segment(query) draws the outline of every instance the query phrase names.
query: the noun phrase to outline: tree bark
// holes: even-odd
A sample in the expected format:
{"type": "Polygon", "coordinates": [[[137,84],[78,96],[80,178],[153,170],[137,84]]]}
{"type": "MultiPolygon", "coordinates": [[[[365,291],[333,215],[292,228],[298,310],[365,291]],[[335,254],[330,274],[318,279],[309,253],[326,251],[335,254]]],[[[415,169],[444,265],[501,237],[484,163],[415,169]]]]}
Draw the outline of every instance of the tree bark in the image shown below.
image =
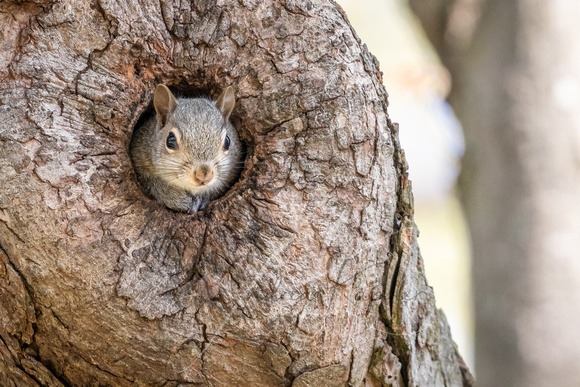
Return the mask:
{"type": "MultiPolygon", "coordinates": [[[[479,383],[483,386],[507,385],[514,386],[571,386],[580,383],[580,336],[576,333],[580,322],[580,309],[578,252],[580,248],[580,191],[578,166],[580,114],[580,52],[575,38],[580,5],[574,1],[549,2],[514,0],[449,0],[435,14],[448,16],[436,20],[426,12],[417,12],[427,25],[440,27],[426,29],[434,42],[445,41],[440,52],[451,71],[455,84],[450,101],[465,127],[466,151],[461,180],[463,199],[472,235],[476,330],[476,369],[479,383]]],[[[420,0],[411,0],[417,9],[424,9],[425,3],[420,0]]]]}
{"type": "Polygon", "coordinates": [[[413,221],[411,188],[395,125],[387,118],[387,97],[376,61],[357,37],[340,8],[334,2],[309,0],[233,1],[41,1],[0,3],[0,25],[5,25],[0,54],[0,382],[7,386],[116,385],[300,386],[423,385],[454,386],[471,383],[471,377],[454,347],[443,314],[436,310],[432,290],[426,284],[413,221]],[[150,102],[155,85],[161,81],[185,93],[216,94],[228,85],[234,85],[238,102],[233,120],[248,148],[245,170],[239,182],[222,198],[194,215],[173,212],[145,197],[137,182],[127,153],[132,129],[150,102]]]}

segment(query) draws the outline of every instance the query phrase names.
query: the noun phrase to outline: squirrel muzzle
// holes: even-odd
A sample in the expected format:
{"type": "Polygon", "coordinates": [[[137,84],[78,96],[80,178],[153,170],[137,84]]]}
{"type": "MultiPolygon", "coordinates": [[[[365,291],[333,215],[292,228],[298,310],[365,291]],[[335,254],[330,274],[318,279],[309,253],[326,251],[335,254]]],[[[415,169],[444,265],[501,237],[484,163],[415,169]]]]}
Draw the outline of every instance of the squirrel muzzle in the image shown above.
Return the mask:
{"type": "Polygon", "coordinates": [[[193,180],[198,184],[202,186],[206,185],[210,183],[214,176],[214,172],[213,171],[209,166],[205,165],[198,167],[193,171],[193,180]]]}

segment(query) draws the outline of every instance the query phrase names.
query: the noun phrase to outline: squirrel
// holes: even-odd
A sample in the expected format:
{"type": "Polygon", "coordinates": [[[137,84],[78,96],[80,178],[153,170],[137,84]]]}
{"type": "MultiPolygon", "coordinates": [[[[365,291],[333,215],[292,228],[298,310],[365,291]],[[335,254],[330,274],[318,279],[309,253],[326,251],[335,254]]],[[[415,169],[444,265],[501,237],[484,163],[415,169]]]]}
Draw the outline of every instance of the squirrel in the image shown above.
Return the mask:
{"type": "Polygon", "coordinates": [[[134,131],[130,146],[130,154],[138,181],[149,195],[170,209],[186,212],[195,212],[206,207],[210,201],[222,195],[233,182],[242,163],[241,159],[243,155],[239,138],[229,119],[235,104],[233,87],[227,87],[216,101],[205,98],[176,98],[166,85],[160,84],[156,88],[153,100],[156,115],[148,120],[134,131]]]}

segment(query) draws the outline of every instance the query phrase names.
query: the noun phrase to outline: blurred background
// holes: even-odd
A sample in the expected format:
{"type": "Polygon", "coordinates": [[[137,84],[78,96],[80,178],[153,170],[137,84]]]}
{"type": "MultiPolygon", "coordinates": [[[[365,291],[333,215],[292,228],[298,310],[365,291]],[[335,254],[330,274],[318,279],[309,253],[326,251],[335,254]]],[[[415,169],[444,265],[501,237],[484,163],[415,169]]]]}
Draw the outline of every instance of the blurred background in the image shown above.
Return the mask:
{"type": "Polygon", "coordinates": [[[339,0],[356,32],[380,62],[384,83],[389,93],[389,114],[392,121],[400,123],[400,138],[407,157],[415,198],[415,219],[420,231],[419,242],[429,283],[434,289],[438,306],[443,309],[449,321],[454,340],[480,386],[580,386],[580,184],[580,1],[570,0],[339,0]]]}

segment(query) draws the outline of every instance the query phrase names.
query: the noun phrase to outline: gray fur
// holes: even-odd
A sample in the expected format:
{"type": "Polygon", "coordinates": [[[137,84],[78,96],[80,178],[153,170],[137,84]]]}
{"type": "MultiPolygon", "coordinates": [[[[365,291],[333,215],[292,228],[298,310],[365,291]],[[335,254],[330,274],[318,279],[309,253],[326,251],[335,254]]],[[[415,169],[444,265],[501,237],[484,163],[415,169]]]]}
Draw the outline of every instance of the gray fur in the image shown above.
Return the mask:
{"type": "Polygon", "coordinates": [[[204,208],[212,200],[223,194],[233,182],[241,165],[242,152],[241,144],[236,131],[227,118],[228,114],[217,109],[215,101],[204,98],[178,98],[175,110],[167,116],[166,124],[161,128],[157,118],[153,117],[140,127],[136,128],[131,142],[130,153],[139,182],[152,197],[169,208],[180,211],[194,212],[204,208]],[[188,176],[194,169],[206,165],[213,169],[215,176],[208,186],[197,186],[188,176]],[[166,147],[166,138],[172,130],[178,138],[178,150],[171,152],[166,147]],[[223,154],[223,131],[230,137],[230,147],[227,154],[223,154]]]}

